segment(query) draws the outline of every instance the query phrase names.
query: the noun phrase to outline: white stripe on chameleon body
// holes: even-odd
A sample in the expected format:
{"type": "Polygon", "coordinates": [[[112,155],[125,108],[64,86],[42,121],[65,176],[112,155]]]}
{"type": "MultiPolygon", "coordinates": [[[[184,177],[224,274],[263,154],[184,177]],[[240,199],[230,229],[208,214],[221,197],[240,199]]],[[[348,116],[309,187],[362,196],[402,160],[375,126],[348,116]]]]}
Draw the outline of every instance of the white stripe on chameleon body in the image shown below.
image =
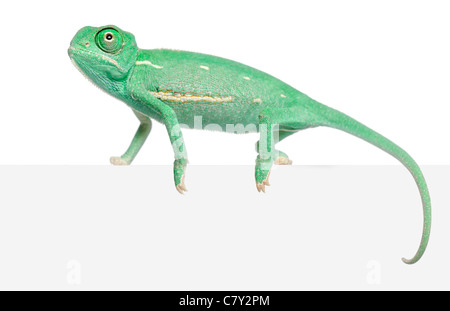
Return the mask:
{"type": "Polygon", "coordinates": [[[243,77],[243,79],[248,80],[252,80],[248,77],[243,77]]]}
{"type": "Polygon", "coordinates": [[[161,69],[165,67],[163,67],[155,64],[153,64],[149,61],[145,60],[147,61],[137,61],[136,60],[135,65],[148,65],[153,67],[157,69],[161,69]]]}
{"type": "Polygon", "coordinates": [[[199,67],[205,70],[209,70],[210,68],[206,66],[201,66],[199,67]]]}
{"type": "Polygon", "coordinates": [[[222,97],[200,96],[196,96],[188,94],[184,95],[178,94],[174,94],[170,92],[161,92],[163,91],[157,92],[149,91],[150,94],[159,99],[163,100],[179,102],[184,102],[189,101],[191,102],[206,101],[214,103],[223,102],[227,102],[232,101],[233,98],[230,96],[226,97],[222,97]]]}

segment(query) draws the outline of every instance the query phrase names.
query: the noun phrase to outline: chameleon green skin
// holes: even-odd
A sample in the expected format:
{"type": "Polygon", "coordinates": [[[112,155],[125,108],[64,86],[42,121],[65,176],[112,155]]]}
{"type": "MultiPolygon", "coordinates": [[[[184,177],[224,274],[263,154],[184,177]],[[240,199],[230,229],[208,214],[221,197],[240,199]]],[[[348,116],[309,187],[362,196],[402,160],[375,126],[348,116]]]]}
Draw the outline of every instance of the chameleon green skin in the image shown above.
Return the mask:
{"type": "Polygon", "coordinates": [[[268,178],[273,164],[290,164],[291,162],[286,154],[275,149],[275,143],[302,129],[324,126],[335,128],[356,136],[378,147],[395,157],[410,171],[416,182],[422,199],[424,218],[422,239],[418,251],[412,259],[402,259],[405,263],[412,264],[418,261],[424,253],[428,243],[431,225],[431,202],[425,179],[419,167],[409,154],[386,138],[346,115],[316,101],[279,80],[263,72],[233,61],[213,56],[189,52],[163,49],[151,50],[139,49],[132,34],[110,25],[98,28],[94,27],[85,27],[78,31],[71,43],[68,53],[75,66],[92,82],[111,95],[121,100],[131,107],[140,121],[140,125],[127,151],[120,157],[112,157],[111,162],[115,165],[130,165],[150,133],[153,119],[165,125],[175,154],[174,171],[174,179],[177,190],[182,194],[185,190],[184,177],[187,161],[187,156],[180,125],[185,124],[191,127],[195,126],[195,118],[201,116],[203,124],[215,124],[223,129],[230,125],[240,124],[249,132],[256,131],[260,132],[260,140],[257,145],[258,156],[256,160],[255,175],[258,191],[265,191],[265,187],[269,185],[268,178]]]}

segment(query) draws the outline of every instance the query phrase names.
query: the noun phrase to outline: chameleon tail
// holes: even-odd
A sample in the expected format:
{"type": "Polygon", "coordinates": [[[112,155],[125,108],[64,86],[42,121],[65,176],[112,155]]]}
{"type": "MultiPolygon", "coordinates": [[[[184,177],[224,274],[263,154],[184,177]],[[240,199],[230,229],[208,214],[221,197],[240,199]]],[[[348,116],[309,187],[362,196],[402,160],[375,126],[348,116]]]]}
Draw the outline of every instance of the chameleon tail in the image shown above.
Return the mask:
{"type": "Polygon", "coordinates": [[[316,125],[320,125],[338,129],[358,137],[374,145],[388,153],[400,161],[410,172],[414,178],[420,192],[422,201],[424,218],[422,238],[418,251],[412,259],[408,259],[402,258],[403,262],[407,264],[413,264],[420,260],[426,249],[429,240],[431,225],[431,202],[426,182],[419,166],[409,154],[391,141],[350,117],[338,111],[326,106],[319,104],[319,114],[308,115],[316,125]]]}

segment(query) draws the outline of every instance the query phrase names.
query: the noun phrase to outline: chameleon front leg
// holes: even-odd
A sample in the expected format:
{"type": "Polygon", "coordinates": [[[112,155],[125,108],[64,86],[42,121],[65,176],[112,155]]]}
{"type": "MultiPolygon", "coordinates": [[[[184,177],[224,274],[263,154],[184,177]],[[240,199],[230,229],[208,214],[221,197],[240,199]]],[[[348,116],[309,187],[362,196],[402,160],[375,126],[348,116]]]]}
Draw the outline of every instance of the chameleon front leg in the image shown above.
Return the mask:
{"type": "Polygon", "coordinates": [[[174,152],[175,158],[173,169],[175,186],[177,191],[182,194],[187,190],[184,180],[186,167],[188,162],[187,158],[187,154],[180,126],[176,114],[173,109],[158,99],[154,97],[143,87],[139,85],[131,88],[131,94],[133,99],[134,99],[141,104],[137,108],[144,114],[149,116],[156,115],[166,127],[172,147],[174,152]]]}
{"type": "Polygon", "coordinates": [[[140,125],[128,149],[122,156],[118,157],[113,156],[110,159],[111,164],[116,165],[130,165],[145,142],[147,138],[150,133],[152,127],[152,123],[150,118],[133,109],[134,113],[139,120],[140,121],[140,125]]]}

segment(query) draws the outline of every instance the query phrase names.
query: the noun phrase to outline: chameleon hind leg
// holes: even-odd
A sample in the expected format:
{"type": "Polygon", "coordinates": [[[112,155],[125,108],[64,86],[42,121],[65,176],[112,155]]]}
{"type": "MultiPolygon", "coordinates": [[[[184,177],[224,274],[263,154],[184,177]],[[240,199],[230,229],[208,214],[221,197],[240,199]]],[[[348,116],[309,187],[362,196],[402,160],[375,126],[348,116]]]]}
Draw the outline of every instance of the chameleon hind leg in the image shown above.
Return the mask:
{"type": "Polygon", "coordinates": [[[255,167],[255,175],[257,190],[265,192],[265,187],[270,186],[269,179],[271,169],[274,164],[291,164],[292,162],[286,154],[276,149],[275,144],[302,129],[308,128],[310,126],[299,120],[299,116],[301,113],[301,109],[294,107],[292,108],[266,109],[261,112],[259,116],[259,125],[260,139],[257,145],[257,150],[258,154],[255,167]]]}
{"type": "MultiPolygon", "coordinates": [[[[281,126],[276,130],[274,130],[278,132],[274,133],[274,138],[278,137],[278,142],[280,142],[284,139],[293,134],[298,132],[300,130],[296,129],[285,128],[281,126]]],[[[275,156],[274,164],[277,165],[292,165],[292,160],[290,160],[287,154],[277,149],[275,151],[276,158],[275,156]]],[[[256,151],[259,152],[259,140],[256,144],[256,151]]]]}
{"type": "Polygon", "coordinates": [[[134,136],[132,141],[129,147],[123,155],[119,157],[114,156],[110,158],[111,164],[116,165],[130,165],[138,153],[145,142],[150,132],[152,127],[152,123],[150,118],[134,110],[133,111],[134,113],[139,120],[140,121],[140,125],[134,136]]]}

